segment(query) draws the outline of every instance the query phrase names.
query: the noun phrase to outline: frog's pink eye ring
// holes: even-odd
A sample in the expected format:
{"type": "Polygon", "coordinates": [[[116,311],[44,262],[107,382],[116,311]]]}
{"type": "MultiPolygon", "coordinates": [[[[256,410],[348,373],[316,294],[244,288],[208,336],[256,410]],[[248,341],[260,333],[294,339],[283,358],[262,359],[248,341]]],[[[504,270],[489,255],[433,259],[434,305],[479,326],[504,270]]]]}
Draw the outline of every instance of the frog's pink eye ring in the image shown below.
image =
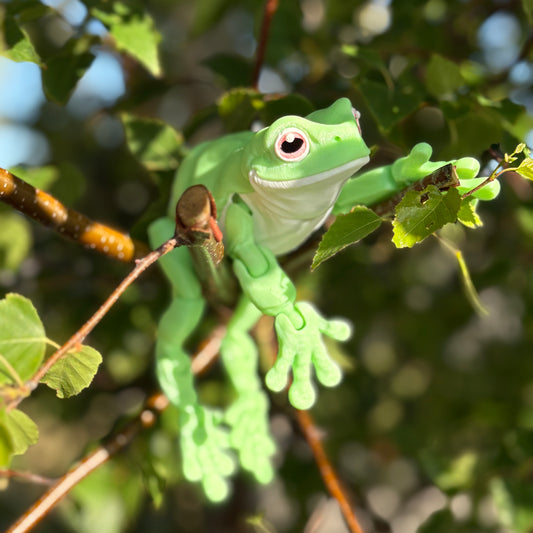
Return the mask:
{"type": "Polygon", "coordinates": [[[284,161],[290,162],[299,161],[306,157],[309,152],[310,144],[309,139],[305,133],[296,128],[288,128],[281,133],[278,137],[275,144],[275,152],[278,157],[284,161]]]}
{"type": "Polygon", "coordinates": [[[362,132],[360,124],[360,120],[361,114],[359,111],[352,107],[352,113],[356,122],[360,135],[362,132]]]}

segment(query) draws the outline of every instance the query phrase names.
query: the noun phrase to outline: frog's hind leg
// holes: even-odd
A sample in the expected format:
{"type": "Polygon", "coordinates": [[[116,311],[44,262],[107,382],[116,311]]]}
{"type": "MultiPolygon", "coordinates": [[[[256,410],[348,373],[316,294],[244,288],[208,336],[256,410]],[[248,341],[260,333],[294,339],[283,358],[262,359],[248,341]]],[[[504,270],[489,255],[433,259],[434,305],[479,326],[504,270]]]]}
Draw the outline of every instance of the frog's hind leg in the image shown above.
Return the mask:
{"type": "Polygon", "coordinates": [[[252,473],[259,483],[267,483],[272,479],[273,473],[270,458],[275,451],[275,445],[270,434],[268,413],[269,401],[262,387],[258,372],[258,349],[248,332],[262,314],[246,296],[242,296],[232,318],[229,323],[226,335],[221,346],[221,358],[237,394],[235,401],[226,413],[225,420],[230,427],[230,444],[238,453],[242,467],[252,473]]]}
{"type": "MultiPolygon", "coordinates": [[[[197,326],[203,314],[205,306],[201,286],[196,276],[190,253],[186,247],[180,247],[160,258],[159,263],[172,285],[172,299],[170,305],[164,313],[159,323],[156,345],[156,372],[163,391],[172,403],[184,409],[187,405],[196,405],[197,401],[189,355],[185,351],[183,346],[187,339],[197,326]]],[[[149,228],[149,236],[152,247],[157,247],[174,233],[174,224],[170,219],[164,218],[156,221],[149,228]]]]}

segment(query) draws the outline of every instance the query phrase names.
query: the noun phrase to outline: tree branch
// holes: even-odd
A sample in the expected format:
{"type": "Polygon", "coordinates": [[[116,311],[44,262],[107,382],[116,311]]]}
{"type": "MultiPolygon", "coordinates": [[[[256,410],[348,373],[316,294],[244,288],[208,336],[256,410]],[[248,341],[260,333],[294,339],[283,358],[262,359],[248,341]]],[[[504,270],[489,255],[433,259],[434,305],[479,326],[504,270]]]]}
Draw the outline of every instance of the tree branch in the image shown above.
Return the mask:
{"type": "Polygon", "coordinates": [[[127,262],[148,252],[147,246],[141,242],[132,240],[130,236],[103,224],[93,221],[84,215],[64,205],[54,197],[43,191],[36,188],[4,169],[0,168],[0,200],[10,205],[28,217],[57,232],[62,236],[68,239],[79,243],[86,247],[97,251],[112,258],[127,262]]]}

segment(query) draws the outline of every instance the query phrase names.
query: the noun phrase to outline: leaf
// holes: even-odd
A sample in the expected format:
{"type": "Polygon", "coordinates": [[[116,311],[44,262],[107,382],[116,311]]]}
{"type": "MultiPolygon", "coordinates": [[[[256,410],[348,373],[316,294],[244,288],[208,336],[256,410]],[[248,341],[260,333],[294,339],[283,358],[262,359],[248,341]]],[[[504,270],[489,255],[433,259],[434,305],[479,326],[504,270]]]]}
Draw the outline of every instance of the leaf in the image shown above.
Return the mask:
{"type": "Polygon", "coordinates": [[[457,216],[458,220],[465,226],[472,229],[483,226],[483,223],[476,211],[479,201],[478,199],[472,196],[470,196],[462,200],[457,216]]]}
{"type": "Polygon", "coordinates": [[[239,87],[249,85],[252,78],[252,74],[253,68],[249,60],[239,55],[235,54],[231,55],[226,53],[220,53],[209,57],[201,62],[208,67],[223,80],[226,87],[239,87]]]}
{"type": "Polygon", "coordinates": [[[125,128],[128,147],[132,154],[150,171],[173,170],[177,168],[182,157],[182,152],[183,138],[181,134],[169,125],[159,120],[139,118],[125,113],[120,116],[125,128]]]}
{"type": "Polygon", "coordinates": [[[456,221],[461,201],[460,196],[457,190],[451,189],[446,193],[441,193],[436,186],[430,185],[423,192],[409,191],[395,209],[395,217],[393,221],[394,235],[392,239],[397,248],[411,247],[448,223],[456,221]],[[427,197],[425,201],[420,200],[427,197]]]}
{"type": "Polygon", "coordinates": [[[238,88],[227,92],[221,96],[217,103],[219,114],[224,123],[226,130],[232,132],[241,131],[249,128],[252,122],[259,112],[264,108],[265,104],[263,96],[254,89],[242,88],[238,88]]]}
{"type": "Polygon", "coordinates": [[[426,85],[428,92],[437,98],[442,99],[449,99],[465,83],[458,65],[451,61],[439,55],[434,54],[432,57],[426,69],[426,85]]]}
{"type": "Polygon", "coordinates": [[[533,527],[533,509],[530,502],[533,501],[533,490],[528,480],[524,480],[496,478],[491,483],[491,494],[492,498],[500,524],[514,533],[529,533],[533,527]]]}
{"type": "MultiPolygon", "coordinates": [[[[7,361],[18,375],[21,381],[25,381],[31,378],[42,362],[46,347],[46,338],[44,329],[37,313],[30,300],[17,294],[8,294],[0,303],[0,353],[7,361]]],[[[8,370],[0,363],[0,383],[11,383],[13,380],[8,370]]]]}
{"type": "Polygon", "coordinates": [[[525,157],[516,170],[516,172],[525,178],[533,181],[533,160],[529,157],[525,157]]]}
{"type": "MultiPolygon", "coordinates": [[[[6,14],[3,18],[0,34],[0,51],[2,55],[13,61],[20,62],[32,62],[42,66],[42,61],[33,46],[28,35],[17,23],[14,18],[6,14]]],[[[0,11],[0,17],[2,16],[0,11]]]]}
{"type": "Polygon", "coordinates": [[[97,42],[97,38],[93,36],[85,36],[80,38],[73,38],[68,41],[59,52],[45,59],[46,67],[43,71],[43,87],[46,97],[51,101],[61,104],[65,104],[69,99],[78,82],[92,63],[95,55],[90,51],[90,47],[97,42]]]}
{"type": "Polygon", "coordinates": [[[160,76],[162,72],[158,51],[158,47],[162,35],[157,31],[152,17],[144,11],[142,3],[138,2],[123,3],[119,2],[101,2],[99,6],[91,10],[92,15],[99,19],[109,30],[115,41],[118,50],[129,54],[135,58],[155,76],[160,76]]]}
{"type": "Polygon", "coordinates": [[[19,410],[15,409],[8,412],[4,411],[0,412],[0,467],[7,467],[13,455],[20,455],[26,452],[27,448],[37,442],[39,435],[36,424],[24,413],[19,410]]]}
{"type": "Polygon", "coordinates": [[[80,348],[69,352],[62,358],[54,364],[41,381],[54,390],[59,398],[67,398],[78,394],[82,390],[90,385],[95,375],[102,360],[101,354],[96,350],[88,346],[81,346],[80,348]]]}
{"type": "Polygon", "coordinates": [[[0,269],[4,268],[12,271],[16,271],[22,262],[27,256],[31,248],[32,239],[31,230],[31,226],[26,219],[16,213],[10,212],[5,213],[0,213],[0,227],[2,230],[0,233],[0,269]]]}
{"type": "Polygon", "coordinates": [[[379,227],[383,220],[369,208],[362,206],[356,206],[350,213],[338,216],[335,221],[324,235],[313,259],[312,269],[316,268],[322,263],[346,247],[357,242],[371,233],[379,227]]]}
{"type": "Polygon", "coordinates": [[[522,6],[525,13],[528,19],[530,25],[533,25],[533,0],[522,0],[522,6]]]}
{"type": "Polygon", "coordinates": [[[381,128],[385,130],[389,130],[398,122],[416,110],[419,106],[423,99],[423,95],[417,83],[410,80],[398,83],[392,88],[388,86],[383,82],[378,82],[371,80],[364,79],[358,86],[362,93],[371,111],[381,128]]]}

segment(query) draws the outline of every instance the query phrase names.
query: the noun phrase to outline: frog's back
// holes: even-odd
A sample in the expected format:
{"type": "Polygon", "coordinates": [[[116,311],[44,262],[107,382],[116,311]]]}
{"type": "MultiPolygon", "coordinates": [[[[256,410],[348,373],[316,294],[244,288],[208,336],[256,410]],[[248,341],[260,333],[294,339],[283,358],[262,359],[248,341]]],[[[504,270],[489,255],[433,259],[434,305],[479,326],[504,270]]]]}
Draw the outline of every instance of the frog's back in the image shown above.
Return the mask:
{"type": "Polygon", "coordinates": [[[170,216],[174,212],[176,203],[185,190],[192,185],[203,184],[209,189],[215,200],[219,213],[232,194],[237,191],[239,180],[242,180],[241,171],[239,167],[240,153],[254,132],[246,131],[224,136],[219,139],[204,142],[196,146],[184,159],[177,172],[172,188],[169,210],[170,216]]]}

